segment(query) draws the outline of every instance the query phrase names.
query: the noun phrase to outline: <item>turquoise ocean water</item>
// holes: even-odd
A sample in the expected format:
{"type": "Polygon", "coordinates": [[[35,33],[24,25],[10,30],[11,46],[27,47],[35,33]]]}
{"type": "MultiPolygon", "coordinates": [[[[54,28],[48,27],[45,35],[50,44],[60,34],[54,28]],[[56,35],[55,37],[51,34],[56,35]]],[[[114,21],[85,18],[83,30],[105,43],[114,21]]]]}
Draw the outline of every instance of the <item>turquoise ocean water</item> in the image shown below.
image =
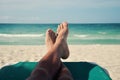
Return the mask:
{"type": "MultiPolygon", "coordinates": [[[[69,24],[69,30],[68,43],[72,45],[73,44],[79,44],[77,45],[82,44],[120,44],[120,24],[118,23],[116,24],[69,24]]],[[[46,43],[44,41],[45,37],[45,33],[48,28],[53,29],[55,32],[57,28],[57,25],[59,24],[0,24],[0,45],[42,45],[46,43]]]]}

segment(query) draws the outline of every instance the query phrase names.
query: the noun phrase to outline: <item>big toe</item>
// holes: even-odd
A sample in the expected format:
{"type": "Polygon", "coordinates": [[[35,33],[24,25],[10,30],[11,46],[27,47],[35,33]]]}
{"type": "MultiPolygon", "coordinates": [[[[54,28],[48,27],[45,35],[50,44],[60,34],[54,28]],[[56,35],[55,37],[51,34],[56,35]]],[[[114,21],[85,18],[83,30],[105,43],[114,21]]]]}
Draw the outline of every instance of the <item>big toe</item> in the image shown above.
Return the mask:
{"type": "Polygon", "coordinates": [[[68,31],[68,23],[66,22],[64,22],[61,24],[61,28],[65,30],[66,31],[68,31]]]}
{"type": "Polygon", "coordinates": [[[63,24],[62,22],[63,26],[66,26],[67,28],[68,24],[67,22],[63,22],[63,24]]]}
{"type": "Polygon", "coordinates": [[[50,34],[49,35],[50,30],[49,28],[46,32],[46,34],[47,38],[50,34]]]}
{"type": "Polygon", "coordinates": [[[51,38],[51,39],[54,38],[55,34],[51,29],[48,29],[46,32],[46,37],[51,38]]]}

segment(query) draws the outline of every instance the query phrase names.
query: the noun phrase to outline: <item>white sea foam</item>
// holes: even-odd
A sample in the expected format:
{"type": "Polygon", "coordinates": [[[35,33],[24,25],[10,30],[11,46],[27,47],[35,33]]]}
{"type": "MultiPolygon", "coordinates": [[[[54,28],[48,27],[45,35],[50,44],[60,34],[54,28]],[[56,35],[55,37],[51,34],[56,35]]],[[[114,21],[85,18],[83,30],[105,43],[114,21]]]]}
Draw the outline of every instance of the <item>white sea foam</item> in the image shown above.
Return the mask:
{"type": "Polygon", "coordinates": [[[75,37],[82,38],[88,37],[88,35],[84,35],[74,34],[75,37]]]}
{"type": "Polygon", "coordinates": [[[43,34],[0,34],[0,37],[43,37],[45,35],[43,34]]]}
{"type": "Polygon", "coordinates": [[[97,32],[100,34],[108,34],[105,32],[97,32]]]}
{"type": "Polygon", "coordinates": [[[87,40],[98,39],[104,40],[105,39],[113,39],[120,40],[120,35],[113,35],[115,36],[111,35],[107,36],[99,35],[84,35],[74,34],[73,36],[76,38],[87,40]]]}

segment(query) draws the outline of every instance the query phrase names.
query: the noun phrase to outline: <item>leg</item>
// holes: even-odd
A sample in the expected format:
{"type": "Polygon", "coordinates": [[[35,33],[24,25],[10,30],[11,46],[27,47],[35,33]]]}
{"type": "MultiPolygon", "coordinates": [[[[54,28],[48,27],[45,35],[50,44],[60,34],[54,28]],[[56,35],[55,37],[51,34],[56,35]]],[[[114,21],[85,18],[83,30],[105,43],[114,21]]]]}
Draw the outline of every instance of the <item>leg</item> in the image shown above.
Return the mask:
{"type": "Polygon", "coordinates": [[[52,78],[53,78],[55,73],[57,72],[60,67],[61,62],[60,61],[60,55],[59,57],[58,53],[57,49],[58,51],[57,47],[54,47],[53,43],[55,42],[51,39],[53,39],[53,35],[54,35],[51,30],[48,30],[46,33],[46,43],[48,47],[49,48],[50,48],[45,56],[39,61],[37,66],[33,71],[31,75],[28,79],[29,80],[52,80],[52,78]],[[50,49],[53,48],[55,49],[50,49]]]}
{"type": "MultiPolygon", "coordinates": [[[[62,62],[61,68],[58,74],[57,80],[73,80],[72,75],[69,70],[62,62]]],[[[62,47],[63,47],[63,50],[62,51],[65,52],[65,54],[63,54],[68,56],[65,56],[61,58],[66,59],[69,56],[69,49],[68,49],[68,46],[66,45],[67,43],[66,41],[67,41],[67,37],[66,37],[65,41],[63,42],[62,47]],[[64,48],[65,48],[65,49],[64,48]],[[66,48],[67,48],[67,49],[66,48]],[[65,49],[66,49],[66,50],[65,49]],[[68,51],[67,51],[68,50],[68,51]]],[[[65,23],[64,24],[61,24],[58,26],[57,32],[59,34],[59,33],[62,27],[67,26],[67,24],[65,23]]],[[[67,35],[66,35],[67,36],[67,35]]]]}
{"type": "MultiPolygon", "coordinates": [[[[58,37],[56,38],[56,42],[53,44],[55,45],[51,45],[51,49],[49,49],[47,53],[39,62],[37,66],[33,71],[31,74],[31,76],[26,80],[53,80],[54,77],[57,72],[60,68],[61,67],[61,63],[60,59],[61,57],[65,57],[68,55],[61,54],[61,49],[60,51],[62,43],[66,37],[67,33],[68,35],[68,30],[67,26],[65,26],[63,27],[62,28],[59,33],[58,37]]],[[[48,30],[48,32],[50,35],[51,36],[55,35],[51,32],[53,31],[48,30]]],[[[49,40],[51,40],[51,37],[49,37],[49,40]]]]}
{"type": "Polygon", "coordinates": [[[62,63],[60,73],[58,75],[57,80],[73,80],[72,75],[66,66],[62,63]]]}

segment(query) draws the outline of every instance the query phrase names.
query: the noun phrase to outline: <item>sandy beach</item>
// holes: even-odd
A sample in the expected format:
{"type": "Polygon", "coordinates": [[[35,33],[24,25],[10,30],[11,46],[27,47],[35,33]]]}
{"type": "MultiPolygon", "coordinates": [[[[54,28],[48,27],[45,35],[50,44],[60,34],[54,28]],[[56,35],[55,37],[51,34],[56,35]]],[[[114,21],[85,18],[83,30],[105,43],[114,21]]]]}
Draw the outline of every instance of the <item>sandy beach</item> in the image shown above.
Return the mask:
{"type": "MultiPolygon", "coordinates": [[[[104,68],[107,69],[110,75],[113,80],[120,80],[120,75],[119,77],[120,73],[120,45],[69,45],[70,51],[70,57],[66,60],[62,60],[65,62],[77,62],[82,61],[93,62],[98,64],[104,68]]],[[[20,61],[39,61],[43,56],[46,52],[46,48],[45,45],[35,46],[19,46],[15,45],[11,46],[6,45],[4,46],[0,46],[0,67],[4,67],[3,66],[12,64],[16,63],[20,61]]]]}

